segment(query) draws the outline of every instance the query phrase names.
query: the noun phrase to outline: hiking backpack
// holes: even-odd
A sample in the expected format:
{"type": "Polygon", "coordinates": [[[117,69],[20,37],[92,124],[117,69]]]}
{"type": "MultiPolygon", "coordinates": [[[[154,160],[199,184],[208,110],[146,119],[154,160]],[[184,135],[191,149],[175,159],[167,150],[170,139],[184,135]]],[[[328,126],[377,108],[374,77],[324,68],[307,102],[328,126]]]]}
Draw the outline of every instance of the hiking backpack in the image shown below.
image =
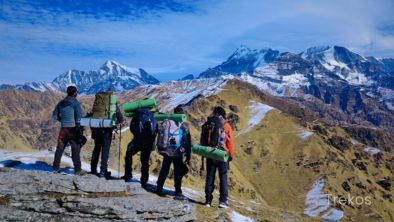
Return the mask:
{"type": "Polygon", "coordinates": [[[208,120],[203,124],[201,132],[200,144],[204,146],[217,147],[225,148],[225,136],[226,136],[224,128],[224,119],[218,116],[211,116],[213,117],[208,117],[208,120]]]}
{"type": "Polygon", "coordinates": [[[182,145],[182,139],[185,133],[183,127],[182,128],[182,123],[178,126],[174,120],[168,119],[166,119],[160,124],[159,129],[159,134],[158,138],[157,143],[158,150],[160,154],[165,154],[169,156],[174,156],[181,155],[181,153],[180,149],[182,145]]]}
{"type": "Polygon", "coordinates": [[[155,120],[153,115],[151,111],[147,108],[141,108],[136,111],[136,115],[132,120],[130,124],[130,129],[134,136],[141,139],[146,140],[151,139],[156,133],[157,121],[155,120]]]}
{"type": "Polygon", "coordinates": [[[110,110],[110,105],[109,96],[108,94],[104,92],[100,92],[95,95],[95,98],[94,103],[92,109],[92,117],[101,118],[108,118],[110,110]]]}

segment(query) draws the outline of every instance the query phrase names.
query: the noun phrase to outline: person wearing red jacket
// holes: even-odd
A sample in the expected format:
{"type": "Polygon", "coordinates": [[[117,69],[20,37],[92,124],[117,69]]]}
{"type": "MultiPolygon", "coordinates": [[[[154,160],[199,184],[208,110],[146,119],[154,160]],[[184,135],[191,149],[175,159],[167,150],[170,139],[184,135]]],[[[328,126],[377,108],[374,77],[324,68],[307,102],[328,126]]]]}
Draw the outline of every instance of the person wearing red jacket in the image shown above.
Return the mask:
{"type": "Polygon", "coordinates": [[[225,132],[224,141],[219,141],[224,145],[221,145],[223,149],[229,153],[229,161],[224,162],[219,161],[207,158],[206,165],[207,172],[206,173],[206,179],[205,190],[206,200],[205,205],[210,208],[213,198],[214,184],[216,169],[219,173],[220,184],[220,188],[219,207],[222,208],[228,208],[227,197],[228,199],[228,176],[229,162],[234,156],[234,147],[233,132],[230,124],[225,122],[226,116],[226,112],[223,108],[218,106],[219,107],[215,107],[212,116],[214,118],[219,118],[223,124],[224,132],[225,132]]]}

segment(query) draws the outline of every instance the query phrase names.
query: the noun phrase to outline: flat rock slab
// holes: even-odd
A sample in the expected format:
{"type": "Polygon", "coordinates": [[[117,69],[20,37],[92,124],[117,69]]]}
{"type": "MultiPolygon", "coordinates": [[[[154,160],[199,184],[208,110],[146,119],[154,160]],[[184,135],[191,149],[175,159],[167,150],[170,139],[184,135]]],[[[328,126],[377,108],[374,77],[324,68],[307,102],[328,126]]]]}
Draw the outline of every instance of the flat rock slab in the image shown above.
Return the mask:
{"type": "Polygon", "coordinates": [[[186,201],[179,201],[168,198],[162,198],[154,194],[148,192],[141,188],[139,183],[126,183],[120,180],[107,180],[91,175],[80,176],[56,174],[39,171],[31,171],[15,170],[7,168],[0,168],[0,221],[8,220],[25,221],[102,221],[116,220],[119,221],[139,221],[143,220],[166,221],[190,221],[195,219],[195,210],[193,205],[186,201]]]}

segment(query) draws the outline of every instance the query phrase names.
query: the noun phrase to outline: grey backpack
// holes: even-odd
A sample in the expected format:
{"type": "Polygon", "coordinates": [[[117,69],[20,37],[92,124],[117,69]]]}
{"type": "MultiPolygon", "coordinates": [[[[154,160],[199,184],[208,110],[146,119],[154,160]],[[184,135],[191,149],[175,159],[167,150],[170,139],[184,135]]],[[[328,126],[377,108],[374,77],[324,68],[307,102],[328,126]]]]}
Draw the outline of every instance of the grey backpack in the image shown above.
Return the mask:
{"type": "Polygon", "coordinates": [[[183,127],[182,129],[182,124],[177,125],[175,121],[168,119],[166,119],[160,124],[159,129],[159,133],[157,141],[157,145],[159,153],[162,154],[170,156],[177,156],[182,155],[180,149],[182,145],[183,144],[181,144],[184,132],[183,127]]]}

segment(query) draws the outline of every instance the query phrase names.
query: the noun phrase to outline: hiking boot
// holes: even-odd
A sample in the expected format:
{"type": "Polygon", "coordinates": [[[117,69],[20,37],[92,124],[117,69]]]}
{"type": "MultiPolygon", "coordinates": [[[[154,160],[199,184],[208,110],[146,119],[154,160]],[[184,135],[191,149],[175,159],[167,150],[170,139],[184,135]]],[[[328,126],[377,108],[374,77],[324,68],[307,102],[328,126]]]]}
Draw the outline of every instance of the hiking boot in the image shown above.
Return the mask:
{"type": "Polygon", "coordinates": [[[131,182],[132,178],[132,176],[130,175],[125,175],[120,178],[122,179],[126,182],[131,182]]]}
{"type": "Polygon", "coordinates": [[[78,176],[83,176],[87,174],[87,172],[83,170],[78,170],[77,172],[76,170],[74,174],[78,176]]]}
{"type": "Polygon", "coordinates": [[[108,180],[112,179],[111,172],[110,171],[107,171],[104,173],[104,177],[108,180]]]}
{"type": "Polygon", "coordinates": [[[208,200],[203,204],[207,207],[211,207],[211,201],[208,201],[208,200]]]}
{"type": "Polygon", "coordinates": [[[105,176],[105,172],[100,172],[100,173],[96,175],[100,178],[101,178],[105,176]]]}
{"type": "Polygon", "coordinates": [[[94,175],[98,175],[98,173],[96,169],[95,171],[93,167],[89,173],[94,175]]]}
{"type": "Polygon", "coordinates": [[[161,197],[165,197],[166,195],[163,191],[162,189],[156,189],[155,193],[159,196],[161,197]]]}
{"type": "Polygon", "coordinates": [[[227,209],[229,206],[227,202],[220,202],[219,207],[220,208],[222,208],[227,209]]]}
{"type": "Polygon", "coordinates": [[[187,197],[185,196],[181,193],[176,193],[174,199],[177,200],[187,200],[187,197]]]}

